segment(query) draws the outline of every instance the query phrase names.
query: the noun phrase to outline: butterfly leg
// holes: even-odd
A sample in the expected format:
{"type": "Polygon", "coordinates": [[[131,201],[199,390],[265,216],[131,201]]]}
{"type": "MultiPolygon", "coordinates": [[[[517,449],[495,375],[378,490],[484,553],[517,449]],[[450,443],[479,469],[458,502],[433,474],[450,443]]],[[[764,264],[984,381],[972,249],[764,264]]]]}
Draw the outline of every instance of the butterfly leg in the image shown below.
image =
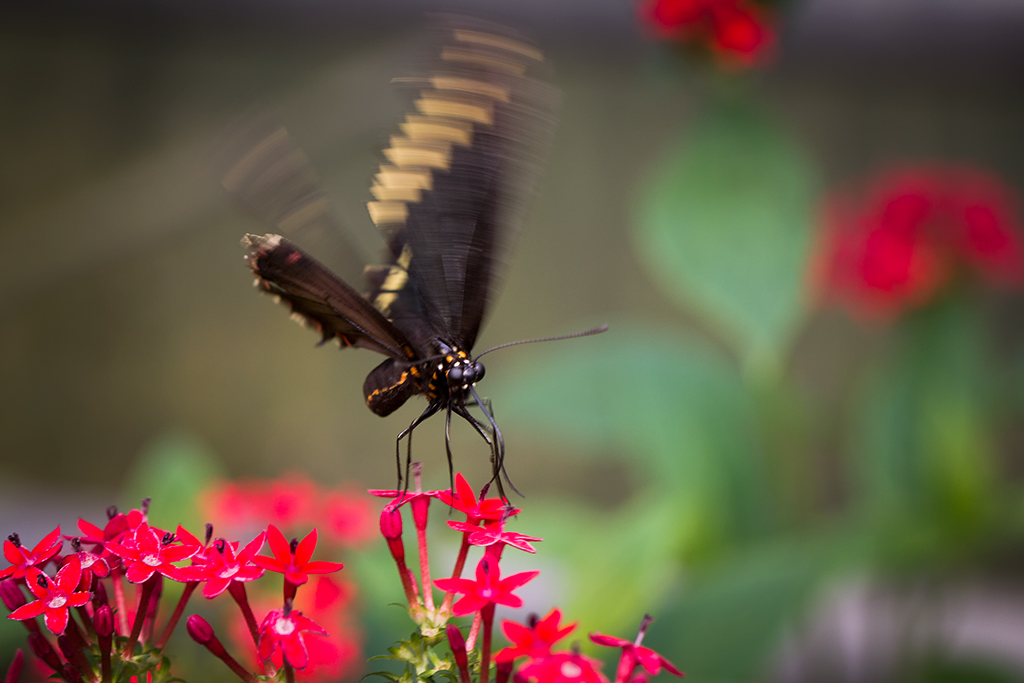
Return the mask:
{"type": "Polygon", "coordinates": [[[446,451],[449,469],[450,489],[454,494],[455,489],[454,476],[454,470],[452,453],[450,443],[450,427],[452,411],[452,406],[450,401],[447,402],[445,424],[445,441],[446,451]]]}
{"type": "Polygon", "coordinates": [[[468,410],[463,407],[463,417],[469,420],[491,446],[492,452],[492,460],[493,476],[503,500],[507,500],[501,482],[502,474],[513,491],[522,496],[512,483],[504,467],[505,447],[503,436],[493,417],[492,412],[487,409],[485,402],[480,399],[475,390],[472,386],[470,390],[477,404],[481,409],[488,421],[494,439],[488,439],[484,432],[485,427],[469,414],[468,410]]]}
{"type": "Polygon", "coordinates": [[[411,466],[411,444],[412,432],[417,426],[440,410],[440,403],[431,403],[427,407],[408,427],[399,434],[396,440],[396,466],[398,470],[398,483],[400,487],[402,483],[402,469],[400,451],[400,444],[402,439],[408,437],[407,444],[407,455],[405,469],[405,486],[403,490],[408,490],[409,482],[409,473],[411,466]]]}

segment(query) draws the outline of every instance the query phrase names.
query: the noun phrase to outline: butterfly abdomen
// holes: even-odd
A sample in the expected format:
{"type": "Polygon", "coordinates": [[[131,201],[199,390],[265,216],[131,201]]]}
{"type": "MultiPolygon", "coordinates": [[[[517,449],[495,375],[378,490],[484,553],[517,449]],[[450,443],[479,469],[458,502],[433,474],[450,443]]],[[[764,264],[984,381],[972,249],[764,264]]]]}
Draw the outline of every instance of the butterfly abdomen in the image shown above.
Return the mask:
{"type": "Polygon", "coordinates": [[[422,384],[423,372],[418,366],[399,363],[389,358],[373,369],[367,376],[364,382],[363,390],[368,407],[376,414],[383,417],[389,415],[400,407],[412,396],[423,391],[422,384]]]}

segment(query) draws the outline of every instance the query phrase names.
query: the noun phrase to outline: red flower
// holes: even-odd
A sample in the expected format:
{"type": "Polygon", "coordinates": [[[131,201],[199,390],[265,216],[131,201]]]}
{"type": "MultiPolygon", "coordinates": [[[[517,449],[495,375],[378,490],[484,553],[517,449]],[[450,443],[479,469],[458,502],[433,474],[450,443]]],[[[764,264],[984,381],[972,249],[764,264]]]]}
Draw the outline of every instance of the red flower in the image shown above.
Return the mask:
{"type": "Polygon", "coordinates": [[[212,599],[225,591],[233,581],[247,582],[262,577],[264,569],[252,564],[252,559],[263,547],[266,532],[262,532],[236,555],[238,543],[228,543],[220,538],[214,544],[212,550],[205,554],[206,563],[202,565],[204,573],[202,580],[206,582],[203,588],[203,596],[208,599],[212,599]]]}
{"type": "Polygon", "coordinates": [[[511,546],[530,553],[535,553],[536,549],[529,542],[542,542],[543,538],[530,536],[516,532],[505,532],[503,522],[497,522],[490,525],[481,526],[449,520],[447,524],[453,529],[469,534],[468,541],[470,545],[488,547],[499,543],[511,546]]]}
{"type": "Polygon", "coordinates": [[[193,579],[183,574],[181,568],[171,564],[193,557],[202,547],[191,543],[174,545],[176,536],[167,532],[159,536],[159,530],[152,528],[146,523],[142,523],[130,537],[126,536],[123,543],[109,542],[105,544],[106,548],[122,559],[126,568],[125,576],[131,583],[142,583],[148,580],[157,572],[175,581],[188,581],[193,579]]]}
{"type": "Polygon", "coordinates": [[[528,627],[513,621],[505,620],[502,625],[504,633],[513,646],[507,647],[497,653],[495,657],[496,662],[510,661],[521,656],[527,656],[532,658],[543,657],[549,655],[554,644],[569,635],[577,626],[576,621],[564,626],[558,626],[562,616],[560,609],[554,608],[543,618],[528,627]]]}
{"type": "Polygon", "coordinates": [[[59,526],[49,533],[31,550],[27,550],[21,543],[17,534],[12,534],[4,543],[4,556],[12,564],[0,571],[0,579],[11,577],[18,579],[26,576],[26,572],[29,568],[42,565],[56,555],[63,545],[59,526]]]}
{"type": "Polygon", "coordinates": [[[326,495],[323,505],[324,528],[328,538],[336,543],[349,546],[364,544],[374,535],[374,516],[372,506],[362,495],[358,497],[341,491],[332,491],[326,495]]]}
{"type": "Polygon", "coordinates": [[[846,191],[831,194],[825,201],[823,227],[814,266],[815,284],[825,297],[841,301],[858,313],[876,317],[890,317],[907,308],[928,302],[951,278],[956,267],[973,267],[989,280],[1003,285],[1024,283],[1024,256],[1011,193],[996,178],[971,168],[909,167],[881,174],[866,192],[846,191]]]}
{"type": "Polygon", "coordinates": [[[251,558],[254,564],[267,570],[284,574],[286,581],[296,585],[304,584],[308,579],[308,574],[322,574],[335,572],[343,568],[344,564],[327,561],[310,561],[317,542],[317,532],[315,528],[300,542],[294,539],[290,545],[277,527],[269,525],[266,538],[274,555],[274,558],[258,555],[251,558]]]}
{"type": "Polygon", "coordinates": [[[575,652],[562,652],[531,660],[516,673],[516,682],[551,683],[607,683],[607,679],[598,671],[601,665],[598,661],[575,652]]]}
{"type": "Polygon", "coordinates": [[[773,31],[753,3],[741,2],[716,2],[710,8],[712,33],[711,48],[719,57],[723,64],[733,66],[753,66],[766,52],[774,41],[773,31]]]}
{"type": "Polygon", "coordinates": [[[278,480],[271,481],[269,490],[264,499],[264,503],[271,522],[283,527],[288,528],[307,522],[311,519],[311,513],[319,494],[317,486],[302,475],[290,474],[278,480]]]}
{"type": "Polygon", "coordinates": [[[589,637],[594,643],[605,646],[623,648],[616,679],[625,681],[639,663],[650,676],[657,675],[663,668],[677,677],[685,675],[667,659],[653,650],[627,640],[592,632],[589,637]]]}
{"type": "Polygon", "coordinates": [[[117,508],[112,506],[107,510],[108,521],[103,529],[79,517],[78,525],[81,532],[81,542],[101,545],[108,541],[115,541],[125,534],[133,531],[147,521],[145,511],[138,509],[132,509],[126,514],[117,512],[117,508]]]}
{"type": "Polygon", "coordinates": [[[77,552],[65,558],[63,562],[65,564],[69,561],[71,557],[77,557],[80,563],[82,571],[82,587],[87,588],[91,583],[91,575],[97,578],[104,578],[110,574],[110,564],[105,557],[99,554],[87,551],[82,549],[81,542],[78,537],[72,537],[71,542],[73,547],[77,552]]]}
{"type": "Polygon", "coordinates": [[[517,514],[520,510],[514,509],[508,512],[508,504],[500,498],[482,499],[478,501],[475,493],[461,473],[457,473],[455,479],[455,491],[435,491],[437,499],[446,505],[466,514],[470,519],[499,520],[505,516],[517,514]]]}
{"type": "Polygon", "coordinates": [[[712,52],[724,67],[749,67],[762,60],[774,42],[774,32],[764,10],[751,0],[650,0],[640,5],[640,13],[644,20],[654,28],[659,37],[696,44],[712,52]]]}
{"type": "Polygon", "coordinates": [[[535,578],[540,572],[536,571],[521,572],[502,580],[498,563],[492,558],[485,555],[477,566],[475,580],[456,578],[437,579],[433,583],[440,589],[452,593],[461,593],[465,596],[455,603],[452,611],[455,616],[461,616],[478,611],[489,603],[500,604],[515,608],[522,606],[522,599],[511,592],[535,578]]]}
{"type": "Polygon", "coordinates": [[[76,555],[72,557],[58,572],[55,579],[51,579],[34,567],[29,567],[25,573],[26,584],[37,600],[20,607],[9,615],[9,619],[20,620],[30,619],[45,614],[44,620],[48,629],[55,635],[62,634],[67,626],[69,616],[68,611],[70,607],[81,607],[89,601],[91,592],[76,592],[81,576],[81,566],[76,555]]]}
{"type": "Polygon", "coordinates": [[[267,614],[259,629],[259,659],[264,662],[276,656],[281,656],[296,669],[304,669],[309,661],[307,649],[302,633],[311,632],[326,635],[326,631],[310,620],[302,616],[301,612],[293,610],[286,606],[285,610],[274,610],[267,614]]]}

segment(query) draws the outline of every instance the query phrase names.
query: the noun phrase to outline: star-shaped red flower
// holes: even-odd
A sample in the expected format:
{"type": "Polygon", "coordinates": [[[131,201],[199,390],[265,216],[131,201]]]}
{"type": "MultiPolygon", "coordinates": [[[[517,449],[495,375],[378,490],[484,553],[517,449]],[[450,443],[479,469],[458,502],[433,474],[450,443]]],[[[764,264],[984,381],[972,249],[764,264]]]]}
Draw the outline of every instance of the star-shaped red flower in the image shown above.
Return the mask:
{"type": "Polygon", "coordinates": [[[157,572],[175,581],[189,581],[190,577],[182,576],[180,568],[172,564],[189,558],[197,553],[202,547],[192,544],[175,544],[175,535],[168,533],[159,536],[158,530],[143,522],[131,535],[123,537],[122,543],[108,542],[104,545],[108,550],[121,558],[126,568],[125,575],[131,583],[143,583],[151,578],[157,572]]]}
{"type": "Polygon", "coordinates": [[[575,652],[561,652],[531,660],[516,673],[516,681],[528,681],[534,683],[608,683],[606,678],[599,672],[600,662],[575,652]]]}
{"type": "Polygon", "coordinates": [[[436,491],[438,500],[449,506],[466,514],[470,519],[499,520],[508,515],[518,514],[518,509],[508,511],[507,503],[499,498],[482,499],[478,501],[475,493],[462,474],[458,473],[455,478],[455,491],[436,491]]]}
{"type": "Polygon", "coordinates": [[[478,611],[489,603],[500,604],[515,608],[522,606],[523,600],[517,596],[513,595],[512,591],[527,583],[538,575],[540,571],[531,571],[518,573],[501,580],[499,564],[492,558],[485,555],[477,566],[475,580],[456,578],[437,579],[433,583],[440,589],[452,593],[461,593],[465,595],[453,605],[453,615],[460,616],[478,611]]]}
{"type": "Polygon", "coordinates": [[[13,611],[8,618],[15,620],[27,620],[45,614],[44,620],[47,627],[54,635],[61,635],[67,626],[69,616],[68,611],[70,607],[81,607],[89,601],[91,592],[76,592],[81,576],[81,566],[76,555],[72,557],[58,572],[53,580],[35,567],[29,567],[25,573],[26,585],[37,599],[13,611]]]}
{"type": "Polygon", "coordinates": [[[273,610],[267,614],[259,628],[259,659],[264,662],[276,655],[283,656],[286,661],[297,669],[304,669],[309,661],[307,649],[302,633],[309,632],[327,635],[326,631],[309,619],[302,616],[301,611],[291,610],[287,608],[283,610],[273,610]]]}
{"type": "Polygon", "coordinates": [[[323,574],[335,572],[343,568],[343,563],[324,561],[310,561],[317,542],[317,532],[315,528],[300,542],[289,543],[279,529],[273,525],[269,525],[266,538],[274,557],[257,555],[251,558],[254,564],[267,570],[284,574],[286,581],[299,586],[307,582],[309,574],[323,574]]]}
{"type": "Polygon", "coordinates": [[[616,680],[625,680],[638,664],[650,675],[657,675],[663,668],[674,675],[679,676],[686,675],[667,659],[655,651],[628,640],[598,633],[593,633],[588,636],[594,643],[605,646],[622,648],[622,654],[619,664],[616,680]]]}
{"type": "Polygon", "coordinates": [[[17,535],[13,534],[4,542],[3,551],[4,556],[11,565],[0,571],[0,580],[9,577],[16,579],[25,578],[27,569],[42,565],[54,556],[61,548],[63,543],[59,526],[48,534],[33,548],[29,550],[22,546],[17,535]]]}
{"type": "Polygon", "coordinates": [[[541,537],[534,537],[516,532],[509,532],[504,530],[504,525],[501,521],[482,526],[454,521],[447,521],[448,526],[458,531],[469,533],[468,541],[470,545],[487,547],[499,543],[511,546],[529,553],[535,553],[536,549],[529,542],[543,541],[541,537]]]}
{"type": "Polygon", "coordinates": [[[266,533],[262,532],[235,555],[239,543],[228,543],[219,538],[213,545],[213,549],[206,553],[206,562],[203,566],[205,571],[205,584],[203,588],[203,597],[211,599],[223,593],[233,581],[251,581],[262,576],[265,570],[252,564],[253,557],[262,549],[266,533]]]}
{"type": "Polygon", "coordinates": [[[554,608],[542,619],[534,623],[532,627],[508,620],[503,621],[502,627],[507,639],[514,644],[501,650],[495,657],[496,662],[510,661],[521,656],[526,656],[534,658],[549,655],[552,647],[555,643],[569,635],[577,627],[577,621],[563,626],[559,625],[562,615],[560,609],[554,608]]]}

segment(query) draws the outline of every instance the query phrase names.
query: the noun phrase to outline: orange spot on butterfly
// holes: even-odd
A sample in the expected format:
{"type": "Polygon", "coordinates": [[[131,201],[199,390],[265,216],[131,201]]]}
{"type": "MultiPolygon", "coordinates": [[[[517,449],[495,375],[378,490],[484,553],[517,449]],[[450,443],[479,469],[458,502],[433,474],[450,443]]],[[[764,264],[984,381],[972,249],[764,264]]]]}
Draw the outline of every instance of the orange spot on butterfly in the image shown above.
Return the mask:
{"type": "Polygon", "coordinates": [[[287,265],[292,265],[298,262],[302,258],[302,254],[296,251],[287,255],[285,260],[287,265]]]}

